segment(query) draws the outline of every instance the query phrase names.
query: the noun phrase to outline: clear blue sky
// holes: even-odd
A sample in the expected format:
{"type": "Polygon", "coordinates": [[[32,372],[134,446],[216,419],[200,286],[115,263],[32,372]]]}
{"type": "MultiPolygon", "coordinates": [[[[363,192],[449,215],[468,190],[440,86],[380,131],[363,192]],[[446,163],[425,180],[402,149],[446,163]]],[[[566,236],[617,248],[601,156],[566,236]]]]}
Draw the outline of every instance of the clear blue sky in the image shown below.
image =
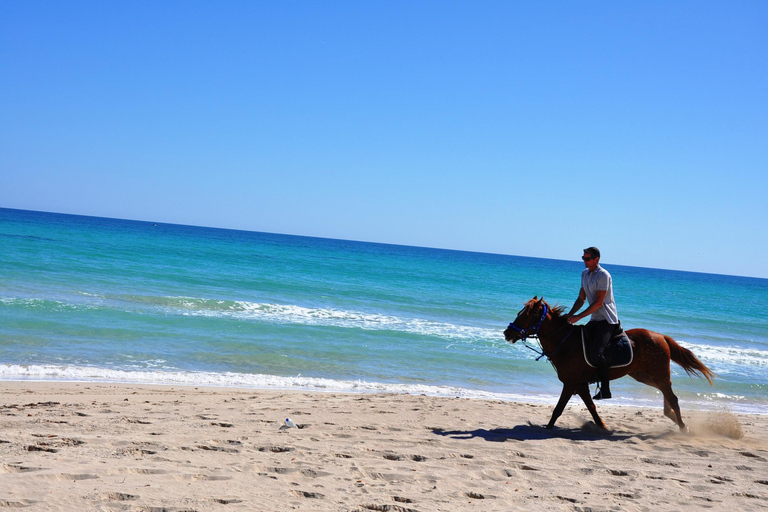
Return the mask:
{"type": "Polygon", "coordinates": [[[603,262],[768,278],[768,1],[582,2],[365,0],[337,1],[57,1],[3,0],[0,4],[0,206],[5,207],[562,259],[578,259],[584,246],[599,245],[603,262]]]}

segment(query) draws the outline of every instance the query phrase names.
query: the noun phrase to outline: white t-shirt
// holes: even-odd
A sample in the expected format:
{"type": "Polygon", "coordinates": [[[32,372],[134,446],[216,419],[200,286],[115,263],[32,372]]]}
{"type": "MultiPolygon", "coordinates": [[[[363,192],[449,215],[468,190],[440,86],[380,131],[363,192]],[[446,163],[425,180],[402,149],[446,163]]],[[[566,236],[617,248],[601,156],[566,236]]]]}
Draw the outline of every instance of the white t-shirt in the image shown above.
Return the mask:
{"type": "Polygon", "coordinates": [[[582,274],[582,288],[584,289],[589,305],[595,301],[597,291],[606,291],[604,302],[602,307],[592,313],[591,320],[604,320],[611,324],[618,324],[619,320],[616,305],[614,299],[612,287],[612,279],[610,273],[598,265],[594,272],[590,272],[589,269],[585,269],[582,274]]]}

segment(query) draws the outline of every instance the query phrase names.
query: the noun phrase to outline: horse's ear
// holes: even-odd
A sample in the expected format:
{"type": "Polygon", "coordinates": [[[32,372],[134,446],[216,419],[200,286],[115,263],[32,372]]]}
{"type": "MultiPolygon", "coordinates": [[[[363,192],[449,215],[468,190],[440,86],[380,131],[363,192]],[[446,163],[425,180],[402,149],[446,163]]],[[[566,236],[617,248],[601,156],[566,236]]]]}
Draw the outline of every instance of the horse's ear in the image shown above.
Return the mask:
{"type": "Polygon", "coordinates": [[[536,301],[538,300],[538,296],[537,295],[531,300],[536,301]]]}

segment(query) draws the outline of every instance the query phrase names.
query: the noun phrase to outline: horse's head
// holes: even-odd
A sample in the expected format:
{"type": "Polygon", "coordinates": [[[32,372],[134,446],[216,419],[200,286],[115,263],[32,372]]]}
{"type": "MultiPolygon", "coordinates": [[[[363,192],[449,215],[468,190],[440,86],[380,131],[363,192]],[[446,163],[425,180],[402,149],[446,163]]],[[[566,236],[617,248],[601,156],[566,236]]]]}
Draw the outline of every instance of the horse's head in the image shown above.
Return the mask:
{"type": "Polygon", "coordinates": [[[550,308],[544,300],[536,296],[527,302],[522,310],[520,311],[515,319],[504,332],[505,339],[509,342],[514,343],[519,340],[523,340],[530,335],[537,335],[538,331],[550,308]]]}

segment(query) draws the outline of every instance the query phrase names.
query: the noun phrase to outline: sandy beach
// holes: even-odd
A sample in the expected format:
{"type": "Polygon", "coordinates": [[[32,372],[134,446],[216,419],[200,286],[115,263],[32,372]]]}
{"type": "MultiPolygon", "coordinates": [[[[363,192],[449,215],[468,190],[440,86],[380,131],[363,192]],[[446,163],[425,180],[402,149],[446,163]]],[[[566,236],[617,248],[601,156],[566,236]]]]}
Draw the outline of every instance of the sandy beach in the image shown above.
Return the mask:
{"type": "Polygon", "coordinates": [[[692,432],[684,434],[657,409],[638,409],[597,404],[610,432],[596,431],[583,405],[573,400],[553,431],[544,430],[551,406],[405,395],[367,395],[85,383],[3,382],[0,386],[0,508],[35,510],[179,511],[207,510],[314,511],[595,510],[752,510],[768,508],[768,416],[689,410],[681,407],[692,432]],[[286,417],[292,418],[299,428],[281,428],[286,417]]]}

